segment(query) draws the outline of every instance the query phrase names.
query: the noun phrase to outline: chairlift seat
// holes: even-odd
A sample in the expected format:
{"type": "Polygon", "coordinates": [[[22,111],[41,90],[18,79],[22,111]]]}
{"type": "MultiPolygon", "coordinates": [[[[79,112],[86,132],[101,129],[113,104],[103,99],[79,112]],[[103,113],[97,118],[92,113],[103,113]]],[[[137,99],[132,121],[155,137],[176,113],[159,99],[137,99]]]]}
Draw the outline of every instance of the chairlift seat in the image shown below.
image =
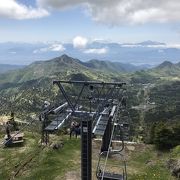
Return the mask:
{"type": "Polygon", "coordinates": [[[108,123],[109,118],[104,116],[101,116],[100,120],[99,120],[95,126],[93,131],[95,135],[98,135],[103,136],[107,125],[108,123]]]}
{"type": "Polygon", "coordinates": [[[62,127],[63,123],[64,125],[64,120],[65,120],[68,114],[69,113],[67,113],[63,115],[58,117],[49,124],[45,129],[46,131],[53,132],[57,130],[58,128],[62,127]]]}
{"type": "Polygon", "coordinates": [[[93,134],[103,136],[104,134],[104,130],[96,129],[95,133],[93,134]]]}
{"type": "MultiPolygon", "coordinates": [[[[118,174],[114,173],[104,172],[103,180],[124,180],[124,178],[122,174],[118,174]]],[[[98,177],[98,179],[102,179],[102,172],[98,177]]]]}
{"type": "Polygon", "coordinates": [[[106,126],[107,125],[107,121],[100,121],[98,125],[102,125],[106,126]]]}

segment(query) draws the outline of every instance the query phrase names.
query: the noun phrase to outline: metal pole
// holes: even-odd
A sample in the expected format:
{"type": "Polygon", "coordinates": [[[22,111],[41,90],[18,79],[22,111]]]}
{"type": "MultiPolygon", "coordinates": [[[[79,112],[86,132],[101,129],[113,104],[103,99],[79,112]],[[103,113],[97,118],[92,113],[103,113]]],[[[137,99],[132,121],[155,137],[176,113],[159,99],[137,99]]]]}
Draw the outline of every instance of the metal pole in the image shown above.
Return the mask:
{"type": "Polygon", "coordinates": [[[88,85],[92,84],[97,85],[117,85],[121,87],[122,85],[126,85],[126,83],[122,82],[104,82],[90,81],[69,81],[59,80],[55,80],[54,79],[53,84],[63,83],[74,84],[81,84],[88,85]]]}
{"type": "Polygon", "coordinates": [[[110,117],[108,121],[108,124],[107,124],[105,132],[103,137],[102,140],[101,152],[106,151],[108,151],[110,141],[112,132],[112,118],[110,117]]]}
{"type": "Polygon", "coordinates": [[[92,136],[92,124],[91,119],[87,118],[87,120],[83,119],[81,123],[81,179],[84,180],[91,180],[92,178],[92,136]]]}

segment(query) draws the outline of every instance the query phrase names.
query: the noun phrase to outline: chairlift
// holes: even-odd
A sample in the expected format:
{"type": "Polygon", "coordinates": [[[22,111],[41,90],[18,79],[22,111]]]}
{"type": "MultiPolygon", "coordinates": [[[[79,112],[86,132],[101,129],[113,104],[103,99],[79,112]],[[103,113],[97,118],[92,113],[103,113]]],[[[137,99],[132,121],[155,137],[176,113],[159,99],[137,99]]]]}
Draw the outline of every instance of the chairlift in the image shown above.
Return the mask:
{"type": "Polygon", "coordinates": [[[122,152],[124,148],[124,145],[123,132],[121,128],[121,124],[114,122],[114,130],[110,144],[112,145],[113,141],[113,140],[117,140],[118,143],[122,142],[121,143],[121,145],[117,148],[109,147],[108,151],[104,151],[99,155],[99,159],[97,167],[96,172],[97,179],[102,180],[126,180],[127,178],[126,167],[126,163],[123,155],[122,152]],[[116,156],[116,158],[121,160],[121,164],[120,165],[119,161],[118,159],[118,164],[115,164],[113,160],[113,163],[110,162],[112,162],[110,157],[114,157],[112,156],[116,156]]]}
{"type": "Polygon", "coordinates": [[[119,152],[109,152],[109,156],[113,157],[114,155],[119,156],[119,157],[121,160],[121,165],[120,163],[116,164],[114,162],[112,163],[111,159],[108,157],[106,162],[106,156],[108,152],[106,150],[99,155],[98,165],[97,166],[96,172],[96,176],[98,180],[127,180],[126,165],[125,161],[122,154],[119,152]]]}
{"type": "Polygon", "coordinates": [[[119,144],[118,146],[120,147],[116,148],[118,147],[114,148],[116,147],[113,148],[112,146],[111,152],[122,152],[124,148],[124,135],[123,130],[121,126],[122,125],[118,123],[114,123],[114,132],[112,141],[112,145],[113,145],[113,141],[115,141],[119,144]]]}

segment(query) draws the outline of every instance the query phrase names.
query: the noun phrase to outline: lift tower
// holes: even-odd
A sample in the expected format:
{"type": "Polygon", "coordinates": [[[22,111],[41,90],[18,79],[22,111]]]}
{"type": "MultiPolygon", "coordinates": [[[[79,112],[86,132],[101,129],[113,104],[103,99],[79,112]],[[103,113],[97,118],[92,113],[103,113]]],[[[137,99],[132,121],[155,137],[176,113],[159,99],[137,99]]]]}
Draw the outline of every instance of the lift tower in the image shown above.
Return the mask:
{"type": "Polygon", "coordinates": [[[67,112],[72,114],[70,116],[81,117],[81,180],[92,180],[92,161],[91,163],[92,156],[92,133],[98,132],[103,136],[105,132],[102,149],[108,148],[109,139],[111,135],[111,121],[110,113],[112,112],[113,106],[114,101],[118,101],[121,99],[120,94],[121,94],[122,86],[126,84],[122,82],[112,82],[108,83],[104,82],[86,81],[53,81],[53,84],[56,84],[59,88],[64,98],[68,104],[67,112]],[[64,86],[66,84],[69,88],[69,85],[73,85],[77,93],[76,96],[67,91],[64,86]],[[97,123],[99,119],[99,122],[104,115],[108,117],[107,121],[101,126],[97,123]],[[79,110],[80,106],[82,108],[79,110]]]}

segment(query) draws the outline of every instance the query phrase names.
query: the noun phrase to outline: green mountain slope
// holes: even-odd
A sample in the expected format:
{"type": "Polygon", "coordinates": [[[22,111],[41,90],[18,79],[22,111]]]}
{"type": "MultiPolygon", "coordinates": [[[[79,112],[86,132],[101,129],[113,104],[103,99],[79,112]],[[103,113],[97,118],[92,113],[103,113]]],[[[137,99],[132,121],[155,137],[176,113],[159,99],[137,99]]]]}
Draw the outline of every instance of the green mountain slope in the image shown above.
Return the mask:
{"type": "Polygon", "coordinates": [[[0,75],[0,106],[2,107],[0,111],[1,114],[5,112],[10,112],[12,109],[22,114],[40,111],[42,102],[46,100],[53,101],[57,100],[56,96],[59,94],[58,88],[52,85],[52,81],[57,79],[60,80],[81,80],[110,81],[121,81],[135,83],[155,83],[161,81],[161,76],[166,77],[170,77],[166,72],[164,76],[161,74],[168,70],[170,71],[175,70],[173,72],[178,76],[180,71],[178,71],[179,66],[175,65],[167,65],[165,64],[153,69],[145,71],[138,71],[134,73],[127,73],[123,74],[119,73],[125,70],[119,66],[119,67],[112,63],[108,62],[94,60],[84,63],[77,59],[72,58],[66,55],[61,56],[47,61],[40,61],[33,63],[25,68],[0,75]]]}
{"type": "Polygon", "coordinates": [[[83,66],[84,65],[90,68],[102,71],[108,72],[125,73],[130,72],[134,72],[138,70],[145,69],[147,68],[142,66],[137,66],[130,64],[126,64],[118,62],[103,61],[92,59],[94,60],[91,60],[87,62],[83,62],[83,66]]]}
{"type": "Polygon", "coordinates": [[[175,77],[180,78],[180,63],[174,64],[168,61],[164,61],[164,62],[160,64],[160,65],[155,68],[154,68],[148,72],[154,73],[153,74],[158,76],[158,74],[161,78],[162,76],[165,77],[175,77]]]}
{"type": "MultiPolygon", "coordinates": [[[[80,60],[72,58],[66,55],[62,55],[61,57],[58,57],[51,60],[45,61],[40,61],[33,63],[30,65],[20,70],[13,71],[5,74],[0,75],[0,85],[6,83],[19,83],[46,77],[51,78],[59,78],[61,79],[69,77],[69,75],[79,73],[81,73],[91,79],[97,79],[101,80],[104,79],[104,75],[107,79],[108,78],[107,71],[110,72],[114,72],[115,65],[113,65],[109,62],[105,63],[100,61],[97,63],[93,62],[93,66],[91,61],[91,66],[90,68],[90,63],[85,63],[80,61],[80,60]]],[[[118,68],[115,72],[120,71],[120,67],[118,71],[118,68]]],[[[124,72],[122,67],[122,72],[124,72]]]]}
{"type": "Polygon", "coordinates": [[[158,66],[154,68],[147,70],[136,71],[136,72],[131,75],[131,82],[134,83],[153,83],[160,82],[166,80],[180,81],[180,63],[174,64],[170,62],[166,61],[165,61],[158,66]]]}
{"type": "Polygon", "coordinates": [[[126,69],[122,67],[121,63],[117,63],[113,62],[114,63],[107,61],[91,60],[87,62],[82,63],[86,66],[92,69],[97,69],[101,71],[110,72],[126,72],[126,69]]]}
{"type": "Polygon", "coordinates": [[[0,113],[1,114],[5,112],[9,112],[12,110],[21,114],[28,114],[34,112],[40,112],[42,103],[46,100],[51,101],[58,101],[56,97],[59,92],[58,88],[53,86],[52,81],[55,80],[84,80],[107,81],[111,81],[115,80],[118,81],[122,81],[119,75],[103,73],[95,69],[92,69],[85,66],[77,59],[72,58],[66,55],[47,61],[39,61],[31,64],[23,69],[15,71],[0,75],[0,104],[1,108],[0,113]]]}
{"type": "Polygon", "coordinates": [[[69,57],[65,55],[62,56],[48,61],[39,61],[31,64],[23,69],[14,71],[7,74],[4,74],[0,76],[0,84],[10,82],[16,83],[25,82],[31,80],[48,77],[51,77],[59,73],[68,73],[69,68],[70,69],[75,72],[82,70],[86,71],[87,69],[78,62],[80,61],[69,57]]]}

